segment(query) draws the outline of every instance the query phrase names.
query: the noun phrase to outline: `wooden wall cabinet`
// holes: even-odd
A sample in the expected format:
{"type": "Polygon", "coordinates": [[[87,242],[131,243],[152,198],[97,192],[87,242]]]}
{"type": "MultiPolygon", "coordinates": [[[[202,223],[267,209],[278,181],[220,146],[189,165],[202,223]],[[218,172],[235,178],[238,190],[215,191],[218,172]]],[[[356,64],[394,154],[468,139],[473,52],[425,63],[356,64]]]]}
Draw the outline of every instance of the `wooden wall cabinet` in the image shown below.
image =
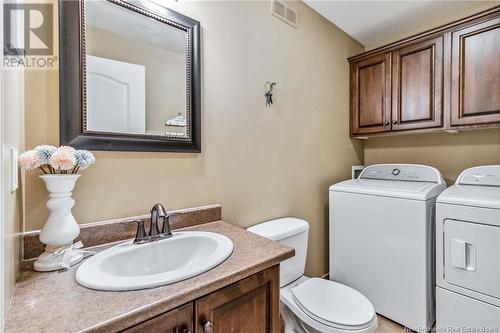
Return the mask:
{"type": "Polygon", "coordinates": [[[414,129],[441,127],[443,120],[443,36],[402,47],[392,52],[393,63],[392,68],[392,131],[414,129]]]}
{"type": "Polygon", "coordinates": [[[352,123],[351,131],[355,134],[363,134],[378,133],[390,130],[390,105],[391,89],[390,82],[391,64],[390,53],[382,53],[351,64],[351,125],[352,123]]]}
{"type": "Polygon", "coordinates": [[[397,133],[410,133],[441,130],[458,130],[471,128],[500,126],[500,5],[489,10],[447,25],[350,58],[350,129],[351,137],[365,137],[371,135],[387,135],[397,133]]]}
{"type": "Polygon", "coordinates": [[[277,265],[239,281],[184,305],[129,328],[122,332],[129,333],[143,332],[154,333],[278,333],[280,329],[279,306],[279,265],[277,265]]]}
{"type": "Polygon", "coordinates": [[[452,48],[451,59],[451,126],[470,125],[500,122],[500,16],[493,19],[460,29],[451,33],[452,48]]]}

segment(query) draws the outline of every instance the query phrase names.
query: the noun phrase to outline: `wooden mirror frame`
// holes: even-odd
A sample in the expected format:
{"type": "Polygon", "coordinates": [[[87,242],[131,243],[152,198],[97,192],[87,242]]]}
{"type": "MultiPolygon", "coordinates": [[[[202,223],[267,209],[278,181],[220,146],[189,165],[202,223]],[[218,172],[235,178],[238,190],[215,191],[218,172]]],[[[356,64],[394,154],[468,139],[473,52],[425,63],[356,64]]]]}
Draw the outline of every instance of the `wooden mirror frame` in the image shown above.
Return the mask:
{"type": "Polygon", "coordinates": [[[129,1],[119,0],[106,0],[174,27],[181,27],[188,34],[186,90],[186,111],[187,125],[191,127],[186,138],[177,138],[136,134],[106,133],[88,132],[84,131],[83,119],[85,104],[85,73],[84,7],[83,0],[73,1],[59,0],[59,47],[60,63],[59,68],[60,122],[60,145],[67,145],[80,149],[111,151],[185,152],[197,153],[201,152],[201,79],[200,44],[200,23],[190,18],[151,2],[140,0],[129,1]]]}

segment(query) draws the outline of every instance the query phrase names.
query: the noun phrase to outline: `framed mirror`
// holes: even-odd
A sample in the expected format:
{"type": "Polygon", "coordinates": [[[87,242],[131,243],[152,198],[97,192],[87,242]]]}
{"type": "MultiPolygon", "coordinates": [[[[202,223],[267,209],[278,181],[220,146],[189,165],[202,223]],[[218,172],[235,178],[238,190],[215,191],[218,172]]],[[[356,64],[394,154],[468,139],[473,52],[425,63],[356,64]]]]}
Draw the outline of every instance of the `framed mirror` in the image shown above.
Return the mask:
{"type": "Polygon", "coordinates": [[[201,152],[200,49],[200,23],[151,1],[141,0],[80,0],[80,1],[59,1],[60,44],[60,144],[88,150],[201,152]]]}

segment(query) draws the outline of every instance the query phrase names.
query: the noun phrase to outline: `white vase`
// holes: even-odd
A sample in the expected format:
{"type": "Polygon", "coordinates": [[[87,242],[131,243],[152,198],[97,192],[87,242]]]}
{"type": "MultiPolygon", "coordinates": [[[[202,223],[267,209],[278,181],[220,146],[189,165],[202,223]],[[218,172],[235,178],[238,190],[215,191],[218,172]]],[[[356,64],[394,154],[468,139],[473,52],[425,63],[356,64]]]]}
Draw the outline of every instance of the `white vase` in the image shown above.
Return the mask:
{"type": "MultiPolygon", "coordinates": [[[[46,204],[50,212],[49,216],[44,226],[41,231],[39,238],[41,242],[47,245],[45,252],[41,254],[34,264],[34,269],[38,271],[52,271],[66,268],[63,258],[66,252],[60,250],[72,246],[74,239],[79,236],[80,231],[79,227],[71,212],[75,202],[71,197],[76,182],[80,175],[76,174],[46,174],[39,177],[45,182],[49,195],[49,199],[46,204]]],[[[83,258],[83,254],[78,252],[70,251],[66,255],[66,264],[70,266],[79,263],[83,258]]]]}

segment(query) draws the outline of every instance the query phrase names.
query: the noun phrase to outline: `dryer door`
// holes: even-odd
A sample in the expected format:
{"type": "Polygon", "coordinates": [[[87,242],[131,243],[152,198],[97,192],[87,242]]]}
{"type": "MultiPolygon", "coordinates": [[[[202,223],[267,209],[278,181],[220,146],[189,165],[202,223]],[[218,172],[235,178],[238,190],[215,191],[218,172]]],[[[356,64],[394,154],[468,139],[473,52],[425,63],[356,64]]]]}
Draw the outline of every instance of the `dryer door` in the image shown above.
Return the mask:
{"type": "Polygon", "coordinates": [[[449,283],[471,290],[500,299],[500,227],[454,220],[450,219],[444,221],[444,254],[445,258],[444,263],[444,278],[449,283]]]}

